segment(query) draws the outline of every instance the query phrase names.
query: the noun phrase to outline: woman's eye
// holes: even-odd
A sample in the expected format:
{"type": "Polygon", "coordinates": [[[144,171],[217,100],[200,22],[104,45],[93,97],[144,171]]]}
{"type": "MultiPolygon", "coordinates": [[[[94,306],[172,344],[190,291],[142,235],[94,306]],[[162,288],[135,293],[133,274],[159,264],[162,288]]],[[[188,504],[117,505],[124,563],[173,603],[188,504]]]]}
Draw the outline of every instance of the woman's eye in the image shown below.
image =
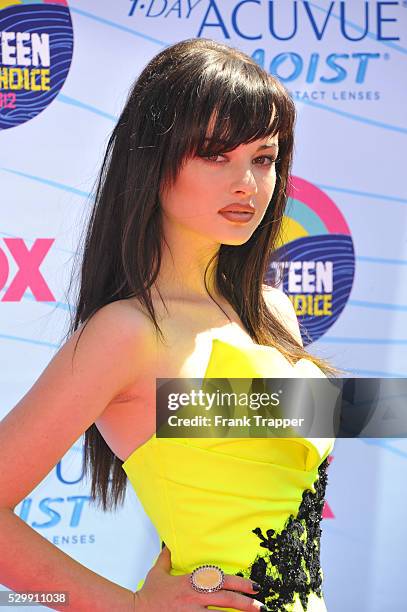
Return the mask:
{"type": "Polygon", "coordinates": [[[256,160],[268,160],[269,163],[262,163],[258,165],[271,166],[276,162],[276,158],[272,156],[259,156],[261,157],[257,157],[256,160]]]}
{"type": "Polygon", "coordinates": [[[206,160],[216,162],[216,161],[217,160],[212,158],[223,157],[219,154],[210,154],[206,155],[202,155],[201,157],[206,160]]]}
{"type": "MultiPolygon", "coordinates": [[[[274,156],[270,156],[267,155],[263,156],[255,157],[254,162],[257,162],[257,160],[262,160],[263,162],[263,163],[258,163],[256,164],[258,165],[271,167],[277,160],[274,156]],[[265,159],[269,163],[264,163],[264,162],[265,159]]],[[[207,161],[211,162],[218,163],[218,160],[215,158],[224,158],[224,156],[220,154],[206,154],[204,155],[200,155],[201,158],[207,161]]]]}

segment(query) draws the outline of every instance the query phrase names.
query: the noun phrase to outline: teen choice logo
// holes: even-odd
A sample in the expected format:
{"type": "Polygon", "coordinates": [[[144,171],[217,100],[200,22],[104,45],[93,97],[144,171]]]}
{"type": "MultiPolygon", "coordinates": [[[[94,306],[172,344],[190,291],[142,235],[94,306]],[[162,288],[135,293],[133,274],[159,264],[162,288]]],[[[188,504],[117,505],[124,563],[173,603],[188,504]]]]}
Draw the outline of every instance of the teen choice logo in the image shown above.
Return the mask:
{"type": "Polygon", "coordinates": [[[73,50],[73,34],[70,13],[66,0],[0,0],[0,129],[11,128],[32,119],[47,107],[61,90],[69,71],[73,50]]]}
{"type": "Polygon", "coordinates": [[[283,221],[281,239],[265,278],[266,283],[274,278],[277,266],[283,273],[282,278],[284,292],[288,294],[294,306],[298,318],[303,328],[303,341],[305,345],[317,340],[331,327],[338,318],[345,306],[352,288],[355,268],[355,257],[353,243],[349,228],[344,218],[333,201],[321,190],[305,180],[297,177],[291,177],[291,185],[287,207],[283,221]]]}

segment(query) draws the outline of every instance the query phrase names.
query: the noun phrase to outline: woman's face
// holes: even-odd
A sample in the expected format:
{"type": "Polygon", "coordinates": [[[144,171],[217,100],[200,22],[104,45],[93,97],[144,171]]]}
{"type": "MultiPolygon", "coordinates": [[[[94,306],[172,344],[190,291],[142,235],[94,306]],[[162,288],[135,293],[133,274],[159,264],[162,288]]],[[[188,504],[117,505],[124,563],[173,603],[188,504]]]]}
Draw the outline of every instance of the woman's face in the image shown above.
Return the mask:
{"type": "Polygon", "coordinates": [[[274,191],[276,180],[275,161],[278,154],[278,135],[266,137],[248,144],[242,144],[232,151],[227,153],[205,157],[196,156],[186,161],[181,169],[174,185],[161,194],[161,202],[165,224],[173,229],[188,233],[197,238],[207,238],[209,242],[215,242],[220,244],[239,245],[245,243],[251,236],[263,218],[274,191]],[[246,213],[219,213],[224,207],[239,208],[239,203],[250,207],[246,213]]]}

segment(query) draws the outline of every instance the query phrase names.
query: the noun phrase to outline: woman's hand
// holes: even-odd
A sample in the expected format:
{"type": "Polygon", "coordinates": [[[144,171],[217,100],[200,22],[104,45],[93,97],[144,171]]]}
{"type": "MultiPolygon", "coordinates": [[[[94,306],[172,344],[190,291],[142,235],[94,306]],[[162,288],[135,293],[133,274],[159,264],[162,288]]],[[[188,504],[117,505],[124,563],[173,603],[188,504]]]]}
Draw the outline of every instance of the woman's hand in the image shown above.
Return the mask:
{"type": "Polygon", "coordinates": [[[141,589],[135,593],[135,612],[173,612],[200,612],[207,610],[207,606],[216,606],[250,612],[267,610],[267,606],[251,597],[247,597],[243,593],[255,594],[252,580],[226,573],[222,590],[210,593],[200,593],[194,590],[190,581],[190,574],[175,576],[170,575],[171,561],[169,549],[165,546],[161,551],[154,566],[150,570],[141,589]]]}

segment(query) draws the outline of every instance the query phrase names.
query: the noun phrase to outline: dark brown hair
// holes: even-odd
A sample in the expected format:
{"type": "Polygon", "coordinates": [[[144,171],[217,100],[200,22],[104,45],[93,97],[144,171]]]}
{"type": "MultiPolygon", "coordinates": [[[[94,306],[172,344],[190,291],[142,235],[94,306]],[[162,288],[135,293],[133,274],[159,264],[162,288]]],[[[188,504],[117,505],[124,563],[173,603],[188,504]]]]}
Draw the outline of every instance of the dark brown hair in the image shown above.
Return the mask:
{"type": "MultiPolygon", "coordinates": [[[[237,246],[222,244],[205,271],[205,286],[211,298],[206,282],[206,272],[215,258],[214,277],[216,290],[234,309],[253,340],[258,344],[275,346],[293,363],[305,356],[330,376],[338,371],[323,360],[309,354],[291,335],[266,305],[262,292],[265,273],[272,259],[279,239],[286,202],[290,168],[292,163],[295,114],[294,103],[282,84],[241,51],[208,39],[188,39],[166,48],[152,59],[134,83],[120,117],[110,137],[95,188],[94,201],[89,221],[86,225],[78,293],[68,335],[72,334],[82,323],[86,324],[98,309],[111,302],[136,297],[150,317],[156,331],[165,342],[157,321],[150,290],[160,269],[163,234],[159,194],[163,188],[174,184],[184,161],[195,155],[222,153],[235,149],[238,145],[277,134],[279,138],[279,157],[276,163],[276,186],[267,210],[261,222],[247,242],[237,246]],[[214,119],[209,141],[205,142],[211,119],[214,119]]],[[[84,470],[92,476],[91,496],[106,510],[115,508],[125,499],[126,477],[121,461],[106,444],[94,423],[85,433],[84,470]]]]}

